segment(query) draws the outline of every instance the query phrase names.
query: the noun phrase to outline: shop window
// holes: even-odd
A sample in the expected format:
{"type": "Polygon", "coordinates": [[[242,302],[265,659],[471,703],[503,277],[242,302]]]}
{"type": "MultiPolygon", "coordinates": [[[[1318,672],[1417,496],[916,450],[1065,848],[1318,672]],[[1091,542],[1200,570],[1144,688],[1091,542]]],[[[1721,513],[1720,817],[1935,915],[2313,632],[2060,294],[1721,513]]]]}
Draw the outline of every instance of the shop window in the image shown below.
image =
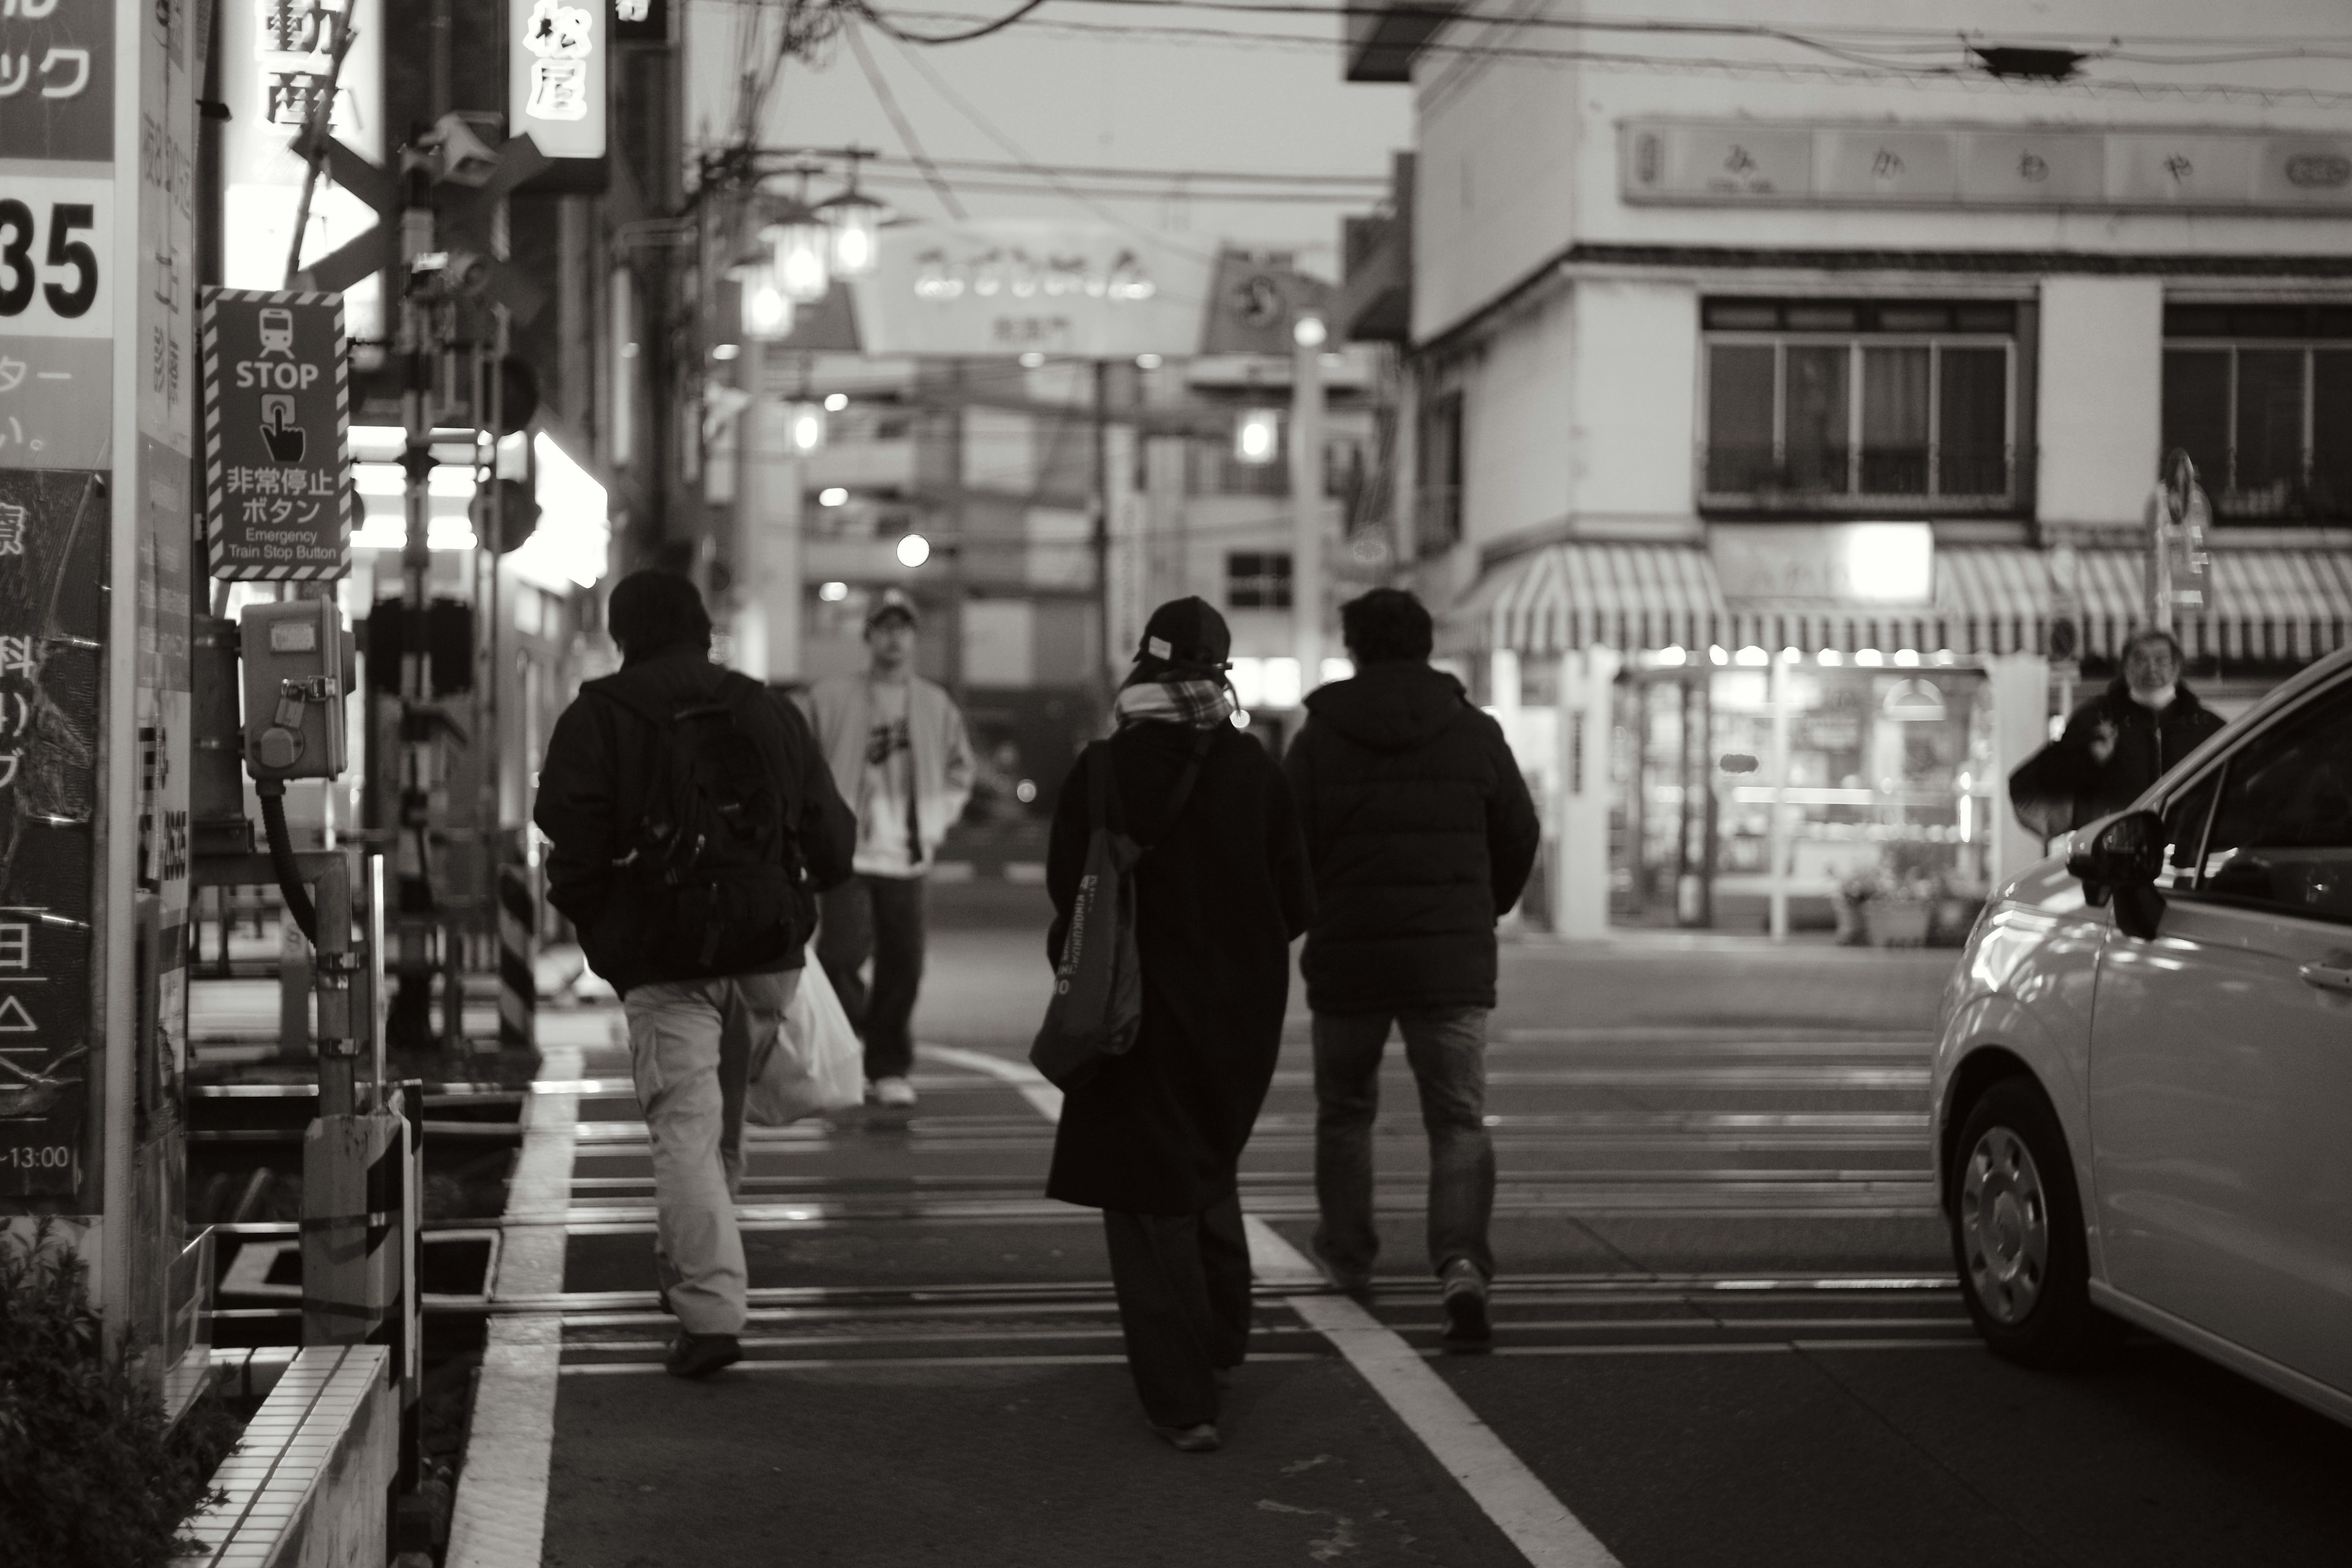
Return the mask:
{"type": "Polygon", "coordinates": [[[1424,409],[1422,421],[1419,486],[1416,500],[1415,535],[1419,555],[1424,558],[1443,553],[1462,540],[1463,527],[1464,426],[1462,396],[1457,391],[1437,397],[1424,409]]]}
{"type": "Polygon", "coordinates": [[[2014,503],[2015,307],[2005,303],[1715,300],[1703,305],[1705,399],[1701,487],[1703,502],[1717,508],[1821,507],[1880,510],[2000,510],[2014,503]]]}
{"type": "Polygon", "coordinates": [[[2190,305],[2167,308],[2162,385],[2162,440],[2166,450],[2185,449],[2193,459],[2221,521],[2275,522],[2352,518],[2352,308],[2291,306],[2234,307],[2190,305]]]}
{"type": "Polygon", "coordinates": [[[1232,609],[1289,609],[1292,605],[1292,557],[1287,552],[1229,552],[1226,557],[1227,606],[1232,609]]]}

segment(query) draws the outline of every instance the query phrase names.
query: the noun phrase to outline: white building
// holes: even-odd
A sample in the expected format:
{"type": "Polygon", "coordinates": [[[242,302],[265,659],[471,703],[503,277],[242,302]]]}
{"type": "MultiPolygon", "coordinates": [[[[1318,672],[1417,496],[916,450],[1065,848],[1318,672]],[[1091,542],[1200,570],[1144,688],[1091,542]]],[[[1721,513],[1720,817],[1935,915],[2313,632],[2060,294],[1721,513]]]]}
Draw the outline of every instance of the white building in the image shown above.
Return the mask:
{"type": "Polygon", "coordinates": [[[2001,785],[2074,687],[2069,633],[2095,680],[2143,610],[2144,515],[2163,453],[2188,450],[2214,501],[2206,605],[2179,617],[2194,684],[2226,709],[2352,633],[2352,153],[2339,65],[2289,58],[2294,40],[2342,32],[2340,6],[2273,0],[2231,12],[2228,50],[2210,42],[2220,14],[2188,3],[2075,4],[2054,37],[2048,6],[1972,6],[1967,48],[1928,5],[1790,0],[1773,13],[1784,37],[1668,29],[1722,19],[1722,6],[1666,0],[1613,25],[1557,0],[1508,23],[1454,23],[1428,38],[1427,13],[1358,18],[1349,74],[1415,84],[1418,148],[1388,251],[1364,245],[1341,297],[1341,326],[1403,342],[1412,442],[1396,525],[1450,640],[1546,789],[1551,847],[1542,913],[1571,933],[1625,920],[1754,925],[1779,893],[1820,914],[1843,880],[1872,870],[1979,892],[2041,848],[2011,822],[2001,785]]]}

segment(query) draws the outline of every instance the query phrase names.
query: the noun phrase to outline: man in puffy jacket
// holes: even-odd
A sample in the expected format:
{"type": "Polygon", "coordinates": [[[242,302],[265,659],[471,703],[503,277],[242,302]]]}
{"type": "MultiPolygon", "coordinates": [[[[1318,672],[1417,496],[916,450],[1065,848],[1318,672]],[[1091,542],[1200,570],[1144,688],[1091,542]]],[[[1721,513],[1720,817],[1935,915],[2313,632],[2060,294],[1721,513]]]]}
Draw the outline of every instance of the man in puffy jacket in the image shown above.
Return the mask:
{"type": "Polygon", "coordinates": [[[681,1324],[666,1365],[677,1376],[703,1376],[738,1359],[749,1279],[732,1202],[741,1176],[741,1133],[750,1063],[772,1047],[803,968],[805,938],[814,922],[814,892],[849,875],[854,826],[800,712],[757,683],[709,661],[711,625],[691,581],[650,570],[627,576],[611,593],[607,624],[625,658],[619,673],[588,683],[557,722],[543,759],[533,819],[549,838],[548,900],[576,925],[588,963],[624,995],[635,1083],[650,1137],[656,1200],[656,1262],[665,1304],[681,1324]],[[641,868],[650,857],[645,830],[657,777],[682,773],[679,710],[720,704],[756,753],[778,830],[728,876],[763,891],[731,907],[772,910],[773,919],[733,920],[678,942],[677,890],[641,868]]]}
{"type": "Polygon", "coordinates": [[[1496,919],[1518,899],[1532,868],[1540,830],[1525,781],[1496,722],[1471,704],[1458,680],[1431,667],[1432,617],[1409,592],[1377,588],[1341,607],[1343,635],[1359,673],[1307,697],[1308,718],[1285,758],[1316,882],[1317,910],[1301,961],[1312,1012],[1317,1104],[1318,1255],[1339,1286],[1366,1290],[1380,1242],[1374,1224],[1371,1144],[1380,1063],[1392,1023],[1401,1027],[1431,1144],[1427,1236],[1430,1264],[1442,1280],[1449,1349],[1484,1350],[1490,1338],[1486,1296],[1496,1268],[1487,1237],[1496,1176],[1484,1116],[1486,1026],[1496,998],[1496,919]]]}
{"type": "Polygon", "coordinates": [[[2105,690],[2077,707],[2059,737],[2020,765],[2010,779],[2011,798],[2021,822],[2048,837],[2125,809],[2160,776],[2225,724],[2179,681],[2183,650],[2172,633],[2146,627],[2126,641],[2121,671],[2105,690]]]}

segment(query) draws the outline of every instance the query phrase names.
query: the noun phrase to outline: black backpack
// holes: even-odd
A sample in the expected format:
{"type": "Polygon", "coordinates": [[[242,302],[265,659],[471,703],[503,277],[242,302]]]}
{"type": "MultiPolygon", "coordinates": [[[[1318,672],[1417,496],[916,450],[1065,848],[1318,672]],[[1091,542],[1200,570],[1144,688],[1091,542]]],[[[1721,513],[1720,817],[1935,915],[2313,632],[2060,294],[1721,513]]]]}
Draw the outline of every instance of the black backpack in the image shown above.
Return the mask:
{"type": "Polygon", "coordinates": [[[642,814],[631,826],[622,864],[649,959],[670,970],[728,975],[782,955],[798,934],[803,869],[783,793],[740,712],[746,702],[772,700],[761,686],[739,673],[728,671],[715,693],[661,716],[601,682],[592,688],[656,728],[656,750],[642,814]]]}

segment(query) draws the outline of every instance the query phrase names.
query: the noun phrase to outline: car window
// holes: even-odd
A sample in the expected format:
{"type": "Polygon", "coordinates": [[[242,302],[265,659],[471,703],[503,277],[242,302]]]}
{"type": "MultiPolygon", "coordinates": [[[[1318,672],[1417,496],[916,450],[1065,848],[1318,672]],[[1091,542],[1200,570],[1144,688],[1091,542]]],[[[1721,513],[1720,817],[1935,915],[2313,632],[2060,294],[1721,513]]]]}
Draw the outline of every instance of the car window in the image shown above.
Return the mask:
{"type": "Polygon", "coordinates": [[[2186,889],[2195,887],[2200,852],[2223,772],[2216,766],[2168,802],[2163,814],[2166,829],[2165,868],[2158,877],[2158,887],[2186,889]]]}
{"type": "Polygon", "coordinates": [[[2248,742],[2225,762],[2196,885],[2198,891],[2226,901],[2261,906],[2307,918],[2352,923],[2352,684],[2301,708],[2248,742]]]}

